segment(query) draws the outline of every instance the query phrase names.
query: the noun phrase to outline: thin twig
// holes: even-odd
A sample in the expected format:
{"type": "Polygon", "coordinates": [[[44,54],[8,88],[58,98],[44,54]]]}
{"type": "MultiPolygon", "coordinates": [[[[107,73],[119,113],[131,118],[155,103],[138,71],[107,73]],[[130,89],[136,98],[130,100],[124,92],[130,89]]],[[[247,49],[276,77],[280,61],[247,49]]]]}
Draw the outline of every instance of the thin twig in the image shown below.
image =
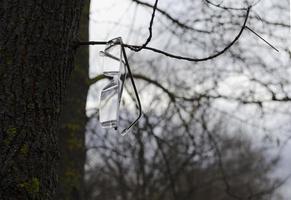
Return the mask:
{"type": "Polygon", "coordinates": [[[89,45],[105,45],[109,42],[105,41],[90,41],[86,42],[78,42],[79,47],[80,46],[89,45]]]}
{"type": "MultiPolygon", "coordinates": [[[[152,35],[152,28],[154,20],[155,14],[155,12],[157,9],[158,0],[156,0],[154,7],[153,5],[153,10],[152,17],[150,22],[149,31],[149,36],[144,44],[140,46],[136,45],[124,44],[124,47],[126,47],[136,52],[137,52],[143,49],[155,52],[156,53],[162,54],[168,57],[176,59],[189,61],[194,62],[200,62],[210,60],[215,58],[221,55],[231,48],[241,36],[244,30],[245,29],[249,30],[267,44],[273,49],[279,52],[279,50],[262,37],[257,33],[249,27],[246,25],[248,20],[251,7],[252,6],[248,7],[245,19],[240,31],[239,32],[237,36],[233,39],[231,43],[226,46],[225,48],[218,52],[212,55],[202,58],[196,58],[184,56],[176,55],[156,48],[150,47],[147,46],[150,41],[151,41],[152,35]]],[[[80,42],[77,44],[82,45],[104,45],[108,42],[104,41],[90,41],[88,42],[80,42]]]]}
{"type": "MultiPolygon", "coordinates": [[[[162,54],[168,57],[175,58],[173,59],[185,60],[193,62],[200,62],[210,60],[215,58],[221,55],[231,48],[238,40],[246,27],[247,20],[248,20],[251,7],[250,6],[247,10],[246,16],[243,24],[237,36],[222,50],[212,55],[202,58],[197,58],[182,56],[176,55],[159,49],[151,47],[147,47],[147,41],[144,45],[140,46],[136,45],[124,44],[124,47],[126,47],[134,51],[137,51],[137,49],[143,49],[152,51],[156,53],[162,54]]],[[[98,41],[97,42],[93,41],[92,42],[88,41],[90,42],[83,42],[78,44],[83,45],[91,45],[106,44],[106,42],[102,42],[98,41]]],[[[151,37],[150,35],[149,39],[151,37]]]]}
{"type": "Polygon", "coordinates": [[[262,40],[268,45],[276,51],[278,52],[280,51],[276,48],[266,40],[258,34],[253,30],[247,26],[245,26],[245,28],[252,32],[254,34],[262,40]]]}
{"type": "MultiPolygon", "coordinates": [[[[178,20],[180,19],[175,18],[169,14],[169,13],[162,9],[157,7],[156,10],[157,11],[163,16],[173,23],[174,24],[175,24],[181,28],[184,29],[188,30],[195,31],[203,33],[209,33],[209,31],[207,31],[199,29],[194,28],[180,21],[178,20]]],[[[154,6],[152,4],[138,0],[131,0],[134,2],[138,4],[146,7],[153,8],[154,6]]]]}
{"type": "Polygon", "coordinates": [[[149,28],[149,35],[146,41],[143,45],[139,46],[127,46],[132,50],[138,52],[143,49],[148,45],[152,38],[152,29],[154,21],[156,9],[157,9],[158,1],[159,0],[156,0],[154,6],[153,5],[153,10],[150,23],[149,28]]]}
{"type": "MultiPolygon", "coordinates": [[[[237,36],[233,39],[231,43],[227,45],[224,49],[212,55],[202,58],[194,58],[182,56],[177,55],[166,52],[162,50],[150,47],[145,47],[141,48],[144,49],[152,51],[156,53],[162,54],[168,57],[169,57],[181,60],[185,60],[189,61],[196,62],[206,61],[217,57],[224,53],[233,46],[240,37],[246,27],[246,24],[249,17],[249,13],[251,8],[250,6],[247,10],[246,16],[243,24],[237,36]]],[[[139,46],[125,44],[125,47],[127,47],[131,49],[130,47],[137,47],[139,46]]]]}
{"type": "Polygon", "coordinates": [[[204,0],[204,2],[208,4],[216,7],[219,8],[226,10],[246,10],[249,8],[241,7],[242,8],[236,7],[238,8],[234,7],[230,7],[222,6],[221,3],[217,4],[214,3],[209,0],[204,0]]]}

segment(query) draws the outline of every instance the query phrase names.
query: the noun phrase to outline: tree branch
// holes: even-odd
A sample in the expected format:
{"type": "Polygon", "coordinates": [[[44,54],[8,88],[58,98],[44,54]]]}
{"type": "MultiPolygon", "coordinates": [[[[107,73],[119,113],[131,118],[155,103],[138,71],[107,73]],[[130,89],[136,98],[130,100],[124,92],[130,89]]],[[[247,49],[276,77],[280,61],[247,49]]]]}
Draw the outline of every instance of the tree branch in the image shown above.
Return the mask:
{"type": "Polygon", "coordinates": [[[158,0],[156,0],[154,6],[153,5],[153,10],[150,23],[149,28],[149,35],[146,41],[143,45],[139,46],[129,46],[127,47],[134,51],[138,52],[147,46],[150,41],[151,41],[152,37],[152,29],[155,16],[155,13],[157,8],[158,0]]]}
{"type": "MultiPolygon", "coordinates": [[[[235,44],[241,36],[246,27],[247,20],[248,20],[251,7],[250,6],[247,10],[246,16],[243,24],[241,28],[241,29],[235,38],[222,50],[212,55],[202,58],[197,58],[182,56],[173,54],[156,48],[150,47],[146,47],[149,42],[152,36],[151,32],[152,30],[152,26],[154,15],[154,11],[153,13],[151,23],[149,28],[150,32],[150,35],[145,43],[141,46],[136,45],[124,44],[124,47],[126,47],[134,51],[139,51],[143,49],[155,52],[166,56],[172,58],[180,60],[184,60],[194,62],[200,62],[210,60],[215,58],[223,54],[235,44]]],[[[79,45],[95,45],[104,44],[104,42],[100,41],[90,41],[88,42],[80,42],[79,45]]],[[[157,3],[158,0],[155,2],[157,3]]]]}
{"type": "MultiPolygon", "coordinates": [[[[156,10],[157,11],[162,15],[168,19],[173,23],[177,25],[183,29],[194,31],[200,32],[203,33],[209,33],[209,31],[202,30],[198,29],[196,29],[183,23],[177,19],[173,17],[168,13],[164,10],[161,9],[157,7],[156,10]]],[[[146,2],[144,2],[137,0],[131,0],[134,2],[141,5],[146,7],[153,8],[153,5],[150,4],[146,2]]]]}
{"type": "Polygon", "coordinates": [[[278,52],[280,51],[276,48],[266,40],[262,37],[249,27],[247,26],[245,26],[245,28],[252,32],[254,34],[258,37],[268,45],[276,51],[278,52]]]}

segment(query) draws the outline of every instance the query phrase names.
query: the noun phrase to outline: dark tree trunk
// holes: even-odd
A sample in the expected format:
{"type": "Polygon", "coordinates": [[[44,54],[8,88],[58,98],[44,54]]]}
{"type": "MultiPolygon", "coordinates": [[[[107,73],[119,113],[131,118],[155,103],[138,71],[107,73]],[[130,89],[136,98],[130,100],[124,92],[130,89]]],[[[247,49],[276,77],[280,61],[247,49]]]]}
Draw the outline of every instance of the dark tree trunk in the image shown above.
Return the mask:
{"type": "MultiPolygon", "coordinates": [[[[89,59],[88,52],[88,46],[83,47],[78,49],[76,56],[75,66],[69,82],[64,100],[64,106],[61,115],[59,137],[60,138],[59,142],[61,157],[59,168],[59,184],[57,188],[57,199],[64,200],[82,200],[83,198],[84,185],[83,180],[84,176],[85,154],[84,142],[85,130],[87,119],[85,114],[85,110],[89,80],[88,79],[88,63],[89,59]]],[[[90,4],[89,0],[85,0],[80,22],[80,40],[87,41],[88,39],[89,6],[90,4]]]]}
{"type": "Polygon", "coordinates": [[[30,0],[24,1],[2,0],[0,4],[0,125],[1,132],[0,137],[0,199],[54,199],[57,179],[56,169],[59,152],[57,146],[58,139],[57,134],[58,123],[61,110],[61,106],[65,87],[73,67],[74,43],[77,37],[79,19],[81,7],[81,1],[74,0],[52,1],[42,0],[34,1],[30,0]]]}

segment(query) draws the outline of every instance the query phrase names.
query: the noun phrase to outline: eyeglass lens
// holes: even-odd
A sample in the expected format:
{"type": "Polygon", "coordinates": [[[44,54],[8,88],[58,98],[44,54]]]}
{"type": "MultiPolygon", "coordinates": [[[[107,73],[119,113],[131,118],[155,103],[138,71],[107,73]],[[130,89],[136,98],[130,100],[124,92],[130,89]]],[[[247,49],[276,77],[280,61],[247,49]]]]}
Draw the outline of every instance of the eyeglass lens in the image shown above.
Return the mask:
{"type": "Polygon", "coordinates": [[[119,114],[119,108],[118,110],[119,104],[119,99],[120,81],[117,79],[111,79],[109,84],[104,87],[101,93],[100,102],[100,108],[99,112],[100,116],[100,122],[102,127],[107,128],[116,128],[118,123],[117,121],[119,114]]]}
{"type": "Polygon", "coordinates": [[[121,94],[122,88],[122,84],[120,79],[121,73],[121,69],[123,64],[121,58],[122,54],[120,45],[114,45],[112,46],[107,46],[104,52],[100,52],[103,60],[103,74],[108,77],[111,81],[101,90],[100,105],[99,114],[101,126],[104,128],[117,128],[118,123],[119,111],[119,105],[121,94]]]}

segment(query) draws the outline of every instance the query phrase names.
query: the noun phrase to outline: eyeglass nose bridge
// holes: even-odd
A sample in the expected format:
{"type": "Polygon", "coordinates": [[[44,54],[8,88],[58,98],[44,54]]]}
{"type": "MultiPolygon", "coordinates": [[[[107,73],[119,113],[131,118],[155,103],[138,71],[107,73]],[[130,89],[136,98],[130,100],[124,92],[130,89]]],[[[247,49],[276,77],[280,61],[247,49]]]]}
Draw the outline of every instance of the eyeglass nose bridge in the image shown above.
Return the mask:
{"type": "Polygon", "coordinates": [[[122,38],[120,37],[116,37],[118,38],[114,38],[108,41],[107,43],[107,47],[105,48],[105,52],[106,51],[112,47],[116,45],[122,45],[123,41],[122,43],[122,38]]]}

